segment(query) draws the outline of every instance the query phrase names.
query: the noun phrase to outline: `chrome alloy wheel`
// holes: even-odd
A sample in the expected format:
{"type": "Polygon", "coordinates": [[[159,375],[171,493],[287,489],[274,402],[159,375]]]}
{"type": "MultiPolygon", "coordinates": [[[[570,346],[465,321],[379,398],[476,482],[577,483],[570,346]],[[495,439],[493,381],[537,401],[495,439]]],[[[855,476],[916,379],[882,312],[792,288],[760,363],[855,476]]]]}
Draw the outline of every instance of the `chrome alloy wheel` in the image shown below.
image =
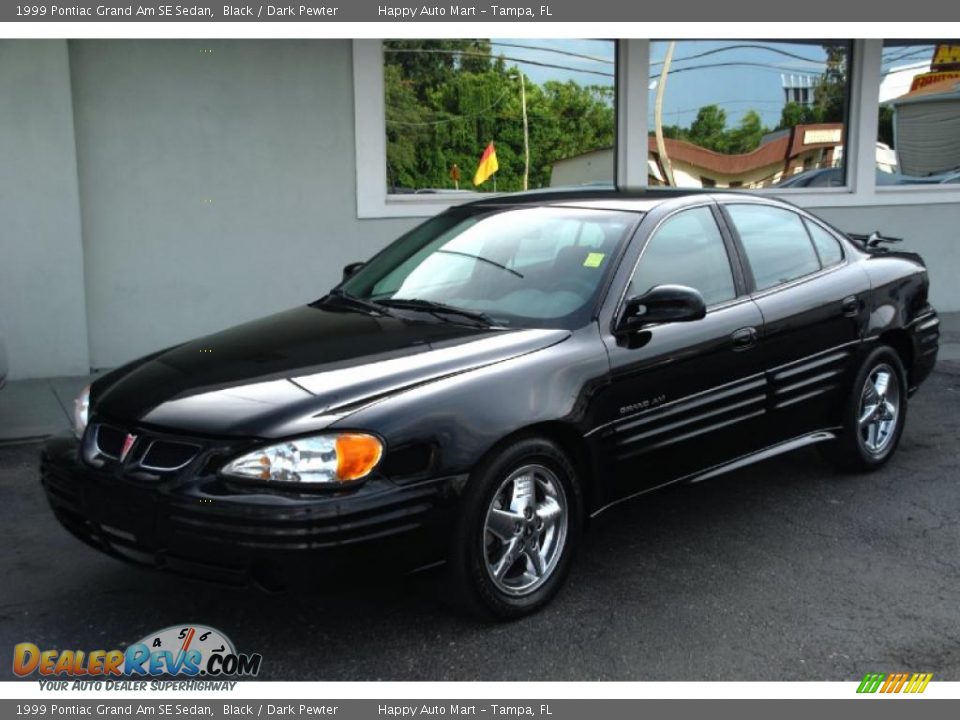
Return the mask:
{"type": "Polygon", "coordinates": [[[507,477],[495,494],[487,512],[483,533],[484,549],[487,571],[494,584],[503,592],[515,596],[529,594],[546,582],[558,565],[566,542],[568,521],[568,506],[564,488],[555,473],[543,465],[531,464],[519,468],[507,477]]]}
{"type": "Polygon", "coordinates": [[[891,443],[895,435],[900,413],[900,385],[896,378],[895,371],[890,365],[884,363],[876,366],[868,375],[861,393],[859,413],[859,425],[860,439],[867,451],[874,455],[881,455],[891,443]]]}

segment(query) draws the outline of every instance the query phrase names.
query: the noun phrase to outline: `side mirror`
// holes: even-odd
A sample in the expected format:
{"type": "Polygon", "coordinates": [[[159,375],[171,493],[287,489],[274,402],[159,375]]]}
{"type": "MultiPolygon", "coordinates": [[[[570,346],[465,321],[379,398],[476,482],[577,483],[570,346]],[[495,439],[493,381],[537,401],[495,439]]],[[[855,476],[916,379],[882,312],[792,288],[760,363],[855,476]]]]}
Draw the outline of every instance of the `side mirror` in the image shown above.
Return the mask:
{"type": "Polygon", "coordinates": [[[344,281],[348,279],[364,266],[366,262],[354,262],[344,266],[342,274],[342,280],[344,281]]]}
{"type": "Polygon", "coordinates": [[[617,325],[618,332],[631,332],[649,324],[658,323],[695,321],[705,317],[706,307],[702,295],[693,288],[677,285],[660,285],[651,289],[645,294],[631,297],[626,301],[623,313],[617,325]]]}

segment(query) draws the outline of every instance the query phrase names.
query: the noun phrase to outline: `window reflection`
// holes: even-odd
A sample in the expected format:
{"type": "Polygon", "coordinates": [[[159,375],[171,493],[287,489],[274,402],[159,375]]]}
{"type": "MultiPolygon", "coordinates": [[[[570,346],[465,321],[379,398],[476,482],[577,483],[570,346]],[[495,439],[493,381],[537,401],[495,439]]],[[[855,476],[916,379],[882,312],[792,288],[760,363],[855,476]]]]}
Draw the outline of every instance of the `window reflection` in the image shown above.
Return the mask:
{"type": "Polygon", "coordinates": [[[613,182],[613,151],[615,128],[615,41],[607,40],[486,38],[438,40],[386,40],[383,44],[385,117],[387,141],[387,181],[389,194],[453,194],[466,192],[515,191],[553,186],[613,182]]]}
{"type": "Polygon", "coordinates": [[[923,184],[927,185],[960,184],[960,40],[938,42],[911,43],[896,41],[885,41],[883,52],[878,133],[878,185],[923,184]]]}
{"type": "Polygon", "coordinates": [[[845,182],[844,153],[848,89],[849,43],[837,41],[664,41],[651,43],[649,142],[648,168],[649,184],[688,187],[742,188],[843,186],[845,182]]]}

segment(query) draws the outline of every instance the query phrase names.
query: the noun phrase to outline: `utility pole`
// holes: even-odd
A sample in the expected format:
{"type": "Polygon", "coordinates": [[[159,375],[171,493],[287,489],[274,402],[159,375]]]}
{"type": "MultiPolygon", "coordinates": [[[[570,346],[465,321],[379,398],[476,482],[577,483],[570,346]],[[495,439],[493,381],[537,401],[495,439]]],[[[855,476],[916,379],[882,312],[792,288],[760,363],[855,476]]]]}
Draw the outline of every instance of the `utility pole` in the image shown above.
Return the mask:
{"type": "Polygon", "coordinates": [[[523,190],[528,190],[529,170],[530,157],[529,150],[529,144],[528,123],[524,73],[520,70],[521,96],[524,146],[525,166],[523,178],[523,190]]]}
{"type": "Polygon", "coordinates": [[[662,108],[665,88],[675,46],[675,41],[669,41],[657,89],[655,104],[655,131],[658,154],[661,166],[664,172],[665,179],[668,186],[674,187],[675,183],[672,171],[672,167],[666,149],[663,135],[662,122],[662,108]]]}

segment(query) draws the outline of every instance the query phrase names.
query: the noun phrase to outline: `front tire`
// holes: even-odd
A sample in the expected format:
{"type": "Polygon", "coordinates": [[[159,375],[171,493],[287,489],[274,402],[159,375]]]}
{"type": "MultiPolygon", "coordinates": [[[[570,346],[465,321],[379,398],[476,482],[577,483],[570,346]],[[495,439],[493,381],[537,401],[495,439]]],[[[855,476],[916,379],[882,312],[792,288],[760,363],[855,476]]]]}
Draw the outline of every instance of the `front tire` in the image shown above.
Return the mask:
{"type": "Polygon", "coordinates": [[[893,456],[901,437],[907,414],[907,389],[906,374],[899,356],[893,348],[882,344],[870,352],[864,359],[851,387],[843,408],[842,431],[840,438],[829,448],[831,458],[843,470],[855,472],[869,472],[881,467],[893,456]]]}
{"type": "Polygon", "coordinates": [[[471,476],[463,501],[462,515],[455,532],[449,560],[449,570],[460,604],[474,614],[501,619],[513,619],[535,612],[546,604],[562,585],[579,541],[582,522],[582,500],[575,468],[564,452],[553,442],[544,438],[524,438],[507,446],[482,463],[471,476]]]}

